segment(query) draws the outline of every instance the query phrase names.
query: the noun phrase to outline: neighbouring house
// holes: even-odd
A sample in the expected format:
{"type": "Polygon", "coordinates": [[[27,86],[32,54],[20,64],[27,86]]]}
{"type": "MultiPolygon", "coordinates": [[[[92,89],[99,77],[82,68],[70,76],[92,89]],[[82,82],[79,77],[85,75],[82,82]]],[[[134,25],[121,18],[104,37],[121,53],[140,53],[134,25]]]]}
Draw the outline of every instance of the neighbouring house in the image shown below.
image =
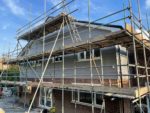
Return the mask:
{"type": "Polygon", "coordinates": [[[7,59],[5,58],[1,58],[0,61],[0,70],[2,71],[3,70],[7,70],[9,68],[9,64],[4,64],[3,62],[7,59]]]}
{"type": "MultiPolygon", "coordinates": [[[[28,105],[30,104],[38,84],[39,80],[48,61],[49,62],[46,70],[44,74],[43,80],[36,96],[33,106],[36,107],[40,107],[46,109],[56,108],[56,113],[62,113],[62,106],[64,106],[64,113],[92,113],[93,110],[96,113],[138,113],[140,108],[136,105],[140,105],[139,99],[141,100],[142,104],[144,110],[146,103],[145,102],[148,92],[147,85],[147,77],[145,73],[145,67],[142,48],[143,47],[140,41],[140,36],[135,36],[136,42],[137,54],[137,63],[134,59],[134,45],[132,45],[132,35],[131,31],[132,27],[127,24],[125,29],[118,25],[106,25],[98,23],[89,23],[85,21],[79,21],[74,19],[70,16],[63,13],[55,17],[48,17],[45,22],[31,28],[33,30],[27,30],[22,33],[18,36],[18,40],[26,40],[27,44],[22,50],[16,60],[14,59],[9,62],[19,64],[20,70],[20,82],[27,82],[27,91],[25,94],[25,90],[21,88],[22,92],[20,95],[20,102],[24,102],[28,105]],[[52,51],[52,55],[49,60],[49,56],[52,51]],[[137,73],[142,76],[138,78],[137,73]],[[43,29],[46,31],[43,34],[43,29]]],[[[149,46],[147,45],[148,41],[146,40],[146,51],[147,57],[149,56],[148,51],[149,46]]]]}

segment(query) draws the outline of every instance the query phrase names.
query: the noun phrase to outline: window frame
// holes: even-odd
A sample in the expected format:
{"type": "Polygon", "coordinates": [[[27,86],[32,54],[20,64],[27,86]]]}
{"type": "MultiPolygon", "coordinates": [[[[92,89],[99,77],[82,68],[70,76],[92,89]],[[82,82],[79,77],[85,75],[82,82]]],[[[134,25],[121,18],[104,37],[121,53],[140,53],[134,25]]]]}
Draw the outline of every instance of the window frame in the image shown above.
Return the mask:
{"type": "Polygon", "coordinates": [[[42,64],[43,63],[39,60],[37,60],[36,65],[36,67],[40,67],[42,64]]]}
{"type": "MultiPolygon", "coordinates": [[[[97,95],[100,95],[100,94],[96,94],[96,93],[94,93],[94,104],[95,106],[103,106],[103,102],[102,103],[101,105],[97,103],[96,99],[97,95]]],[[[102,101],[103,101],[103,100],[102,101]]]]}
{"type": "Polygon", "coordinates": [[[40,87],[40,91],[39,102],[39,107],[46,108],[46,109],[50,109],[53,105],[53,93],[52,95],[53,90],[51,88],[45,87],[40,87]],[[52,96],[48,99],[48,98],[46,93],[48,92],[45,91],[50,90],[50,95],[52,96]],[[46,105],[48,100],[52,103],[50,104],[52,105],[48,106],[46,105]],[[44,97],[44,105],[41,104],[41,99],[44,97]],[[44,91],[44,96],[42,94],[42,88],[44,91]]]}
{"type": "Polygon", "coordinates": [[[77,53],[78,59],[78,61],[82,61],[86,60],[86,51],[81,52],[77,53]],[[82,54],[84,55],[82,59],[81,57],[81,53],[82,54]]]}
{"type": "MultiPolygon", "coordinates": [[[[76,90],[78,91],[72,90],[72,98],[71,102],[74,103],[83,105],[88,106],[92,106],[92,103],[81,102],[80,99],[80,93],[90,93],[91,95],[91,92],[82,91],[76,90]],[[75,93],[77,93],[77,98],[75,101],[74,94],[75,93]]],[[[102,108],[103,106],[103,101],[101,105],[96,103],[96,95],[98,95],[96,94],[101,95],[97,93],[92,93],[91,98],[93,94],[93,96],[94,100],[93,98],[94,102],[93,103],[95,108],[102,108]]]]}
{"type": "MultiPolygon", "coordinates": [[[[90,55],[90,51],[84,51],[82,52],[77,53],[79,63],[81,61],[89,61],[90,60],[90,56],[88,59],[87,57],[87,53],[89,52],[90,55]],[[81,58],[81,54],[83,53],[84,54],[84,58],[81,58]]],[[[95,60],[97,60],[101,58],[101,55],[100,48],[94,48],[96,49],[92,49],[92,55],[93,55],[95,60]],[[97,58],[95,55],[95,50],[98,49],[99,51],[99,56],[97,58]]]]}
{"type": "Polygon", "coordinates": [[[62,56],[54,56],[56,57],[52,57],[52,63],[57,63],[62,62],[63,59],[62,56]],[[60,59],[58,60],[55,59],[57,58],[61,58],[61,61],[60,59]]]}
{"type": "Polygon", "coordinates": [[[90,104],[92,104],[92,97],[91,99],[91,103],[81,101],[81,93],[85,93],[90,94],[91,98],[93,95],[93,93],[88,92],[84,92],[80,91],[79,94],[78,98],[79,97],[78,101],[81,103],[90,104]]]}
{"type": "Polygon", "coordinates": [[[99,49],[101,48],[96,48],[92,50],[92,52],[95,60],[96,59],[100,59],[101,57],[101,51],[100,53],[101,50],[99,49]],[[99,50],[99,56],[97,57],[96,58],[95,53],[96,49],[97,49],[99,50]]]}

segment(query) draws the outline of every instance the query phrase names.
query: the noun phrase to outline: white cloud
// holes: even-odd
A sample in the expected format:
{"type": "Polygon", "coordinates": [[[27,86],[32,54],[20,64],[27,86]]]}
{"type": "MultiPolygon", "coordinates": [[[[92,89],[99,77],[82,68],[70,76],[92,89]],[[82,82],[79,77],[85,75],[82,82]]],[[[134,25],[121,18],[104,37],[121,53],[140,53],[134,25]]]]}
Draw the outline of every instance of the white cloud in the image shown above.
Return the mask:
{"type": "Polygon", "coordinates": [[[146,6],[146,8],[150,8],[150,0],[146,0],[145,2],[146,6]]]}
{"type": "Polygon", "coordinates": [[[25,14],[25,10],[21,7],[19,5],[15,0],[3,0],[4,3],[14,15],[20,16],[24,16],[25,14]]]}

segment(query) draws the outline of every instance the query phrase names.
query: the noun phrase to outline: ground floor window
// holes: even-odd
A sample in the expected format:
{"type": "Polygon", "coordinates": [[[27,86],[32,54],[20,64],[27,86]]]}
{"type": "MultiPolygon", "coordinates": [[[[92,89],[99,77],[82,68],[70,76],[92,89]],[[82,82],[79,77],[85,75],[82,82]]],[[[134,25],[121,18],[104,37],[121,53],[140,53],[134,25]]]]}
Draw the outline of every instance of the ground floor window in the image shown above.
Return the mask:
{"type": "Polygon", "coordinates": [[[45,87],[41,87],[40,90],[40,96],[39,103],[40,107],[47,108],[48,110],[51,106],[52,108],[52,89],[45,87]]]}
{"type": "Polygon", "coordinates": [[[102,95],[98,94],[95,94],[95,105],[102,105],[104,100],[103,99],[102,95]]]}
{"type": "Polygon", "coordinates": [[[92,104],[92,94],[90,93],[84,92],[80,92],[79,95],[79,100],[80,102],[92,104]]]}
{"type": "Polygon", "coordinates": [[[104,103],[103,104],[104,100],[104,99],[102,95],[100,94],[88,92],[80,91],[72,91],[72,102],[76,102],[78,104],[88,105],[92,105],[92,103],[93,103],[95,107],[102,107],[104,103]]]}

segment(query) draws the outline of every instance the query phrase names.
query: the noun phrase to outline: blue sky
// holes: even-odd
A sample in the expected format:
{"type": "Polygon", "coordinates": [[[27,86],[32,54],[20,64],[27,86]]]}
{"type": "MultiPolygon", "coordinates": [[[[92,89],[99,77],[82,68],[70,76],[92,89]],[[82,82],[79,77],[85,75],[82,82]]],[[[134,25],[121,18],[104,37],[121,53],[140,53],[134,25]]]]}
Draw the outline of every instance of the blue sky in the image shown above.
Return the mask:
{"type": "MultiPolygon", "coordinates": [[[[44,0],[0,0],[0,54],[5,53],[10,49],[11,50],[15,47],[16,43],[16,30],[27,23],[32,19],[33,19],[39,15],[44,12],[44,0]]],[[[91,0],[91,17],[90,15],[91,20],[94,20],[98,18],[106,15],[117,10],[122,9],[123,5],[123,1],[126,1],[124,2],[125,4],[127,0],[91,0]]],[[[83,20],[87,20],[88,18],[88,7],[87,9],[88,4],[88,0],[77,0],[71,4],[69,8],[71,10],[76,9],[77,7],[78,11],[76,12],[75,12],[73,16],[74,16],[78,19],[83,20]]],[[[147,11],[150,16],[150,0],[140,0],[141,4],[141,9],[143,21],[144,25],[146,22],[145,14],[147,11]]],[[[46,0],[47,10],[61,1],[62,0],[46,0]]],[[[134,12],[137,14],[136,0],[132,0],[134,12]]],[[[111,20],[106,20],[109,21],[111,20]]]]}

